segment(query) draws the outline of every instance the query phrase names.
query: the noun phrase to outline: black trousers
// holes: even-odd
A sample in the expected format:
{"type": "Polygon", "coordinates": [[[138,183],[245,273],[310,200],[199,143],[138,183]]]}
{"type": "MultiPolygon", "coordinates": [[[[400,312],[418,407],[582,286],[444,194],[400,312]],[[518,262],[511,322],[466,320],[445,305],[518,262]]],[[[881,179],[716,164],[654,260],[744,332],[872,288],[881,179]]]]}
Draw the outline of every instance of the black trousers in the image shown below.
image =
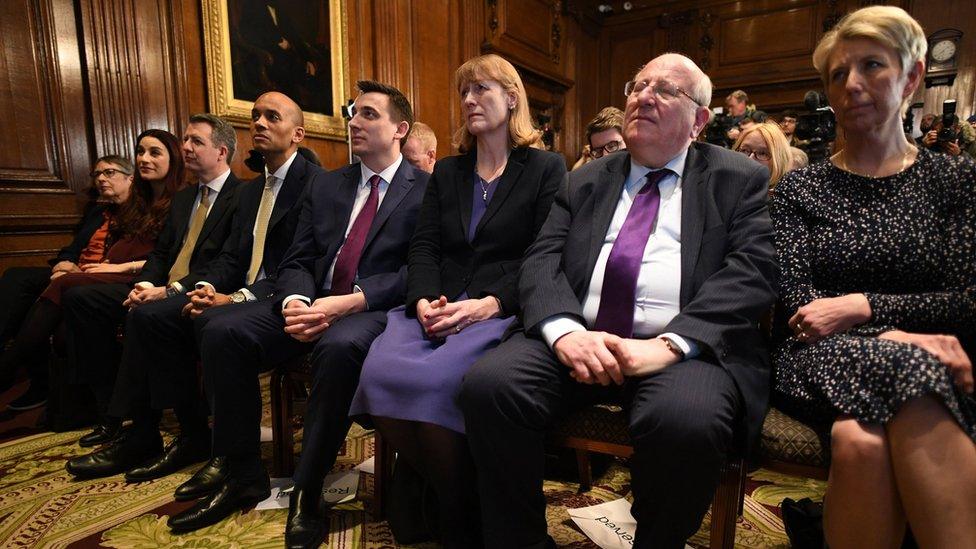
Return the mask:
{"type": "Polygon", "coordinates": [[[66,289],[62,298],[62,304],[66,326],[66,345],[68,360],[67,382],[87,384],[94,394],[99,414],[106,414],[112,395],[122,348],[118,336],[118,328],[126,318],[127,310],[122,304],[131,290],[127,284],[93,284],[66,289]]]}
{"type": "Polygon", "coordinates": [[[259,458],[261,403],[257,374],[311,350],[315,377],[307,409],[302,455],[296,482],[312,482],[324,476],[332,466],[350,425],[348,409],[357,386],[361,365],[370,344],[385,326],[386,313],[379,311],[354,314],[335,323],[314,343],[300,343],[285,332],[279,301],[266,300],[215,309],[202,315],[203,323],[198,334],[207,395],[211,398],[214,418],[213,435],[213,454],[227,456],[233,461],[259,458]]]}
{"type": "Polygon", "coordinates": [[[0,278],[0,351],[5,343],[15,337],[30,308],[50,282],[51,269],[47,267],[12,267],[5,270],[0,278]]]}
{"type": "Polygon", "coordinates": [[[196,365],[197,351],[193,319],[181,313],[190,300],[184,295],[179,295],[139,306],[126,316],[125,336],[121,360],[108,414],[118,417],[138,417],[143,411],[175,408],[196,409],[206,417],[206,407],[201,394],[196,365]]]}
{"type": "MultiPolygon", "coordinates": [[[[545,547],[546,536],[545,499],[542,492],[545,432],[556,419],[606,393],[606,388],[577,384],[543,341],[517,332],[476,363],[464,378],[459,399],[464,414],[469,442],[477,467],[486,548],[545,547]]],[[[740,395],[730,375],[720,366],[692,358],[643,378],[630,378],[620,391],[630,415],[629,430],[636,453],[630,462],[634,503],[631,511],[638,523],[635,548],[683,547],[685,540],[696,532],[708,508],[733,440],[733,428],[742,407],[740,395]]]]}

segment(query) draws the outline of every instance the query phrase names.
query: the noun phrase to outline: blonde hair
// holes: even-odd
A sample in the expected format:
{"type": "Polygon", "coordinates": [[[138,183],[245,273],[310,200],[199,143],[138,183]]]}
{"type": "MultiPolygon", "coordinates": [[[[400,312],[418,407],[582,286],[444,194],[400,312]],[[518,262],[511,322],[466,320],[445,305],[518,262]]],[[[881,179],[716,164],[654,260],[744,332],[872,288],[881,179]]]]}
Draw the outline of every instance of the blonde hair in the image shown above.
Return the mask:
{"type": "MultiPolygon", "coordinates": [[[[826,87],[828,82],[830,57],[840,40],[869,39],[895,52],[900,61],[902,72],[908,71],[917,61],[924,63],[927,50],[927,39],[920,24],[901,8],[890,6],[870,6],[855,11],[843,17],[836,26],[822,37],[813,54],[813,63],[826,87]]],[[[903,112],[912,98],[908,97],[903,102],[903,112]]]]}
{"type": "Polygon", "coordinates": [[[792,165],[791,169],[798,169],[809,165],[809,158],[806,152],[799,148],[795,147],[790,147],[790,150],[792,158],[792,165]]]}
{"type": "MultiPolygon", "coordinates": [[[[541,132],[535,128],[532,122],[525,88],[517,71],[511,63],[496,54],[486,54],[468,60],[458,68],[455,74],[455,83],[457,90],[474,81],[485,80],[493,80],[499,83],[504,91],[515,95],[516,101],[508,122],[509,142],[512,147],[527,146],[543,148],[541,132]]],[[[454,134],[454,144],[461,153],[475,149],[476,137],[468,132],[466,124],[462,124],[454,134]]]]}
{"type": "Polygon", "coordinates": [[[770,153],[769,169],[770,171],[769,188],[773,189],[783,175],[791,169],[792,159],[791,148],[784,134],[777,124],[770,122],[765,122],[753,126],[740,133],[732,148],[735,151],[739,151],[745,138],[753,133],[758,132],[763,139],[770,153]]]}
{"type": "Polygon", "coordinates": [[[409,133],[408,138],[415,138],[420,142],[424,149],[424,152],[437,149],[437,138],[431,127],[421,121],[415,121],[412,125],[409,133]]]}

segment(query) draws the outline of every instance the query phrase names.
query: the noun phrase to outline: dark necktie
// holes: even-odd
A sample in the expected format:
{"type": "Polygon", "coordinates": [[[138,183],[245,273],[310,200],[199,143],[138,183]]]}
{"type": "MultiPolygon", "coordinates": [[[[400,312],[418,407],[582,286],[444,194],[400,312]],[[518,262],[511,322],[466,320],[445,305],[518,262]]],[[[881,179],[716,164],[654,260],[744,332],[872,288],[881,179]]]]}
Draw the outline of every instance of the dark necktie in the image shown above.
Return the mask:
{"type": "Polygon", "coordinates": [[[647,181],[635,197],[631,207],[613,245],[606,264],[598,312],[593,328],[599,331],[605,331],[626,338],[632,337],[636,288],[643,256],[650,233],[655,223],[660,202],[660,191],[657,183],[672,171],[665,169],[654,172],[649,172],[646,177],[647,181]]]}
{"type": "Polygon", "coordinates": [[[366,201],[353,224],[338,255],[333,275],[330,293],[334,295],[342,295],[351,293],[354,279],[357,272],[365,241],[376,212],[379,199],[379,185],[382,180],[379,175],[374,175],[369,180],[370,192],[366,201]]]}

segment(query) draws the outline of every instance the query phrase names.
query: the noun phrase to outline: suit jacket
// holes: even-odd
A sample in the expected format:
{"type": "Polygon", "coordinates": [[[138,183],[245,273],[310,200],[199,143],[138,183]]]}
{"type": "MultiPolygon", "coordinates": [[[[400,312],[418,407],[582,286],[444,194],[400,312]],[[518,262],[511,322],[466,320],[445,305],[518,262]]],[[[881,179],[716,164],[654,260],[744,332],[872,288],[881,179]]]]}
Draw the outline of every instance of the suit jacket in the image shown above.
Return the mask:
{"type": "Polygon", "coordinates": [[[87,209],[77,227],[75,235],[70,243],[59,251],[56,257],[52,258],[49,263],[52,267],[62,261],[78,262],[81,253],[88,245],[91,238],[97,230],[104,222],[104,213],[107,207],[107,204],[96,203],[87,209]]]}
{"type": "MultiPolygon", "coordinates": [[[[247,287],[258,299],[269,297],[274,290],[274,279],[286,251],[292,243],[302,206],[301,198],[306,188],[324,177],[325,173],[321,168],[309,162],[299,154],[295,158],[288,170],[272,209],[266,236],[262,261],[265,278],[247,287]]],[[[213,285],[218,292],[229,293],[245,286],[253,249],[253,232],[264,189],[265,178],[261,175],[240,187],[238,201],[231,232],[219,256],[208,265],[205,280],[213,285]]]]}
{"type": "MultiPolygon", "coordinates": [[[[274,294],[283,297],[296,294],[314,298],[328,295],[324,285],[327,273],[344,241],[361,175],[360,163],[356,163],[327,173],[306,192],[294,240],[279,270],[274,294]]],[[[410,236],[414,229],[419,208],[429,176],[403,160],[394,176],[367,234],[355,281],[365,295],[369,310],[386,310],[403,303],[406,289],[406,259],[410,236]]]]}
{"type": "Polygon", "coordinates": [[[566,172],[565,162],[559,154],[525,147],[513,150],[490,203],[478,225],[472,243],[467,240],[471,222],[476,153],[444,158],[436,164],[426,192],[410,247],[407,292],[407,315],[415,314],[415,303],[422,298],[434,299],[444,294],[452,299],[466,290],[469,297],[478,299],[492,294],[501,301],[503,316],[516,314],[519,309],[517,285],[519,268],[525,250],[534,240],[548,215],[554,195],[566,172]]]}
{"type": "MultiPolygon", "coordinates": [[[[745,408],[746,433],[753,442],[759,433],[768,402],[770,377],[769,354],[757,323],[775,301],[777,267],[766,198],[768,175],[766,168],[742,155],[715,146],[696,142],[689,149],[682,180],[680,311],[664,330],[697,341],[703,358],[727,368],[741,392],[745,408]]],[[[519,274],[524,324],[530,333],[538,333],[540,322],[556,314],[570,314],[585,324],[581,308],[589,287],[591,275],[630,168],[630,154],[624,153],[607,156],[567,175],[566,183],[558,192],[549,218],[528,253],[519,274]]]]}
{"type": "MultiPolygon", "coordinates": [[[[188,275],[178,281],[185,288],[191,288],[195,282],[203,279],[208,265],[220,253],[231,229],[231,224],[237,205],[237,194],[241,181],[231,172],[212,204],[191,256],[188,275]]],[[[159,286],[166,284],[169,272],[178,255],[187,231],[199,185],[194,184],[174,194],[169,213],[154,247],[137,281],[147,281],[159,286]]]]}

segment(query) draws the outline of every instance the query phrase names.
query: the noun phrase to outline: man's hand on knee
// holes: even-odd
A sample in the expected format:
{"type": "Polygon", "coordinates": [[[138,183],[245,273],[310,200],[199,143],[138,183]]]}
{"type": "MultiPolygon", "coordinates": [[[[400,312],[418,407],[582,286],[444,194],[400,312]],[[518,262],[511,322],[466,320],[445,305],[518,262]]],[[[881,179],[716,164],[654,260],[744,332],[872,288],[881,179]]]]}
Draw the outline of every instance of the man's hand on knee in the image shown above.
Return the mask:
{"type": "Polygon", "coordinates": [[[598,383],[605,386],[614,383],[620,385],[625,379],[617,360],[608,348],[611,343],[621,339],[618,336],[604,332],[584,331],[576,331],[565,334],[556,341],[553,347],[557,357],[562,363],[572,369],[571,376],[579,382],[589,384],[598,383]]]}
{"type": "Polygon", "coordinates": [[[299,342],[310,342],[316,340],[329,325],[323,313],[314,310],[302,300],[295,299],[288,302],[282,312],[285,323],[284,331],[299,342]]]}
{"type": "Polygon", "coordinates": [[[658,338],[648,339],[630,339],[618,338],[608,343],[608,348],[617,361],[624,376],[642,376],[658,371],[678,362],[678,357],[671,351],[663,340],[658,338]]]}

